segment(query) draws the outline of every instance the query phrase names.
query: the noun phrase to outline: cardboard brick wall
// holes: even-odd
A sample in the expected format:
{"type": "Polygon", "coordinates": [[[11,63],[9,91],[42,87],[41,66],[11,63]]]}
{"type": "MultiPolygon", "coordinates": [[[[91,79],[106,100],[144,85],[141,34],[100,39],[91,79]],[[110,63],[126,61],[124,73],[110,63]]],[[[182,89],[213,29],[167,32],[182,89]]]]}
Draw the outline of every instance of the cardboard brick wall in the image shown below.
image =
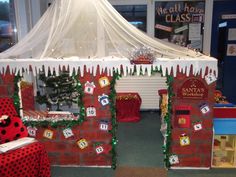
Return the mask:
{"type": "MultiPolygon", "coordinates": [[[[85,109],[92,106],[96,108],[96,116],[92,117],[85,117],[85,121],[80,125],[74,126],[72,129],[74,136],[66,139],[63,134],[64,127],[53,128],[51,127],[37,127],[36,134],[36,139],[45,145],[46,151],[48,152],[51,164],[54,165],[65,165],[88,166],[112,166],[112,154],[108,152],[111,150],[111,144],[112,135],[108,131],[100,130],[99,126],[101,120],[107,121],[110,129],[111,129],[111,116],[110,105],[102,106],[97,98],[103,94],[110,95],[110,85],[105,86],[101,87],[99,83],[99,79],[103,77],[107,77],[110,82],[112,78],[107,76],[104,74],[94,76],[89,73],[85,73],[83,77],[79,78],[81,83],[84,87],[86,82],[93,82],[96,86],[94,90],[93,94],[88,94],[84,93],[83,101],[84,103],[85,109]],[[76,142],[83,138],[87,140],[89,146],[84,149],[80,149],[76,142]],[[45,138],[43,135],[44,131],[48,129],[53,131],[53,138],[51,139],[45,138]],[[101,144],[104,149],[104,153],[98,154],[96,153],[95,146],[97,144],[101,144]]],[[[14,93],[14,75],[0,75],[0,97],[11,97],[14,93]],[[9,87],[13,87],[10,90],[9,87]]],[[[24,89],[22,90],[23,106],[27,110],[33,110],[32,103],[33,97],[32,91],[32,85],[25,85],[24,89]]]]}
{"type": "Polygon", "coordinates": [[[0,97],[12,97],[14,94],[14,75],[6,74],[0,74],[0,97]]]}
{"type": "Polygon", "coordinates": [[[170,150],[172,154],[178,155],[179,163],[171,166],[178,167],[210,167],[211,165],[212,138],[213,134],[212,124],[213,114],[214,94],[215,86],[215,82],[208,85],[204,79],[200,75],[196,76],[191,75],[188,77],[184,74],[178,73],[177,77],[174,78],[173,86],[173,90],[175,95],[172,99],[172,133],[171,148],[170,150]],[[188,137],[191,143],[188,145],[181,146],[180,141],[180,137],[188,137]],[[201,111],[201,107],[207,104],[210,110],[205,114],[201,111]],[[193,124],[201,122],[202,129],[196,131],[193,124]],[[189,119],[189,125],[184,125],[188,122],[184,119],[189,119]],[[189,87],[191,89],[186,89],[189,87]],[[181,105],[183,109],[181,110],[181,105]],[[176,110],[176,108],[180,110],[176,110]],[[190,108],[190,110],[187,109],[190,108]]]}

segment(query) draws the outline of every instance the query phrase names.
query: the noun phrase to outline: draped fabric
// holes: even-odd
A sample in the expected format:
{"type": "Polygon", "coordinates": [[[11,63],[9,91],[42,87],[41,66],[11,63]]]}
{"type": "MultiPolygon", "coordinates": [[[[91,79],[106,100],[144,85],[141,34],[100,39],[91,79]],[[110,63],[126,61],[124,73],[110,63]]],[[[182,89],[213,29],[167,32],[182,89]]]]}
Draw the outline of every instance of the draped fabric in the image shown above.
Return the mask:
{"type": "MultiPolygon", "coordinates": [[[[35,67],[40,67],[45,64],[49,60],[56,59],[52,62],[58,68],[62,60],[73,61],[73,65],[79,65],[81,61],[92,62],[101,61],[107,63],[115,67],[117,63],[112,63],[118,59],[125,62],[129,61],[131,55],[133,51],[146,46],[150,48],[153,52],[157,65],[167,70],[176,69],[178,62],[181,70],[189,70],[192,64],[194,72],[200,72],[200,69],[207,67],[213,71],[217,71],[217,63],[215,59],[206,56],[198,52],[160,40],[151,38],[127,22],[112,6],[107,0],[55,0],[53,3],[26,37],[22,39],[19,43],[6,51],[0,54],[0,63],[4,68],[9,64],[11,68],[19,70],[15,63],[23,62],[23,67],[25,67],[25,62],[35,67]]],[[[96,67],[97,63],[91,67],[96,67]]]]}

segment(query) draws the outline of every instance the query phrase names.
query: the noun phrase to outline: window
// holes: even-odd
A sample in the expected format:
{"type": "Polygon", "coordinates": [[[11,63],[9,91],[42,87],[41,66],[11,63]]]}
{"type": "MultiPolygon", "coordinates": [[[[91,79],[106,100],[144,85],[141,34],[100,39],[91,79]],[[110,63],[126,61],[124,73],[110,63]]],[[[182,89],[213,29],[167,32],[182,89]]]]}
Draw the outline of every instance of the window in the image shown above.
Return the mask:
{"type": "Polygon", "coordinates": [[[161,1],[163,2],[157,1],[155,4],[155,37],[166,40],[173,43],[183,46],[193,48],[202,51],[203,31],[205,8],[205,1],[161,1]]]}
{"type": "Polygon", "coordinates": [[[14,4],[13,0],[0,0],[0,39],[0,52],[2,52],[15,44],[16,40],[16,34],[15,19],[15,15],[14,4]]]}
{"type": "Polygon", "coordinates": [[[114,5],[114,7],[127,21],[135,26],[139,29],[145,32],[147,31],[147,5],[114,5]]]}

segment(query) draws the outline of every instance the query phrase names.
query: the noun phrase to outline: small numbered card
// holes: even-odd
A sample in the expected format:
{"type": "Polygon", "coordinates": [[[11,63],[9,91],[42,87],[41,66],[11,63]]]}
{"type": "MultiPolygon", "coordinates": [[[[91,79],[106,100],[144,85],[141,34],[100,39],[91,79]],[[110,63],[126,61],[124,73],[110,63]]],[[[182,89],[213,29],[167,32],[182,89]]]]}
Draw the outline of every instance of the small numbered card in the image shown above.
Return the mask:
{"type": "Polygon", "coordinates": [[[202,130],[202,122],[196,122],[198,123],[194,123],[193,126],[195,132],[198,131],[202,130]]]}
{"type": "Polygon", "coordinates": [[[79,139],[81,140],[77,141],[77,145],[78,145],[80,149],[86,149],[84,148],[88,147],[88,141],[87,143],[86,139],[79,139]]]}
{"type": "Polygon", "coordinates": [[[109,79],[107,77],[103,77],[99,79],[99,84],[101,88],[105,87],[109,85],[110,85],[109,79]]]}
{"type": "Polygon", "coordinates": [[[104,148],[101,146],[97,146],[96,149],[95,149],[97,154],[100,154],[104,152],[104,148]]]}
{"type": "Polygon", "coordinates": [[[176,155],[172,155],[169,157],[169,161],[171,165],[178,164],[179,162],[178,156],[176,155]]]}
{"type": "Polygon", "coordinates": [[[46,129],[43,134],[43,137],[50,139],[52,139],[54,134],[54,132],[52,130],[46,129]]]}
{"type": "Polygon", "coordinates": [[[96,108],[91,106],[92,107],[87,107],[86,109],[86,113],[87,117],[95,117],[96,115],[96,108]]]}
{"type": "Polygon", "coordinates": [[[108,131],[109,125],[108,126],[108,121],[101,120],[100,123],[100,127],[99,125],[100,130],[107,131],[108,131]]]}
{"type": "Polygon", "coordinates": [[[207,83],[209,85],[217,80],[216,76],[212,73],[209,73],[209,74],[205,76],[205,80],[207,83]]]}
{"type": "Polygon", "coordinates": [[[200,111],[203,113],[201,114],[206,114],[210,112],[210,108],[208,104],[204,104],[200,106],[200,111]]]}
{"type": "Polygon", "coordinates": [[[73,131],[72,133],[72,129],[68,128],[63,130],[63,133],[66,139],[67,138],[74,136],[73,131]]]}
{"type": "Polygon", "coordinates": [[[96,87],[92,81],[91,83],[87,81],[85,84],[84,90],[84,94],[85,93],[92,95],[94,92],[95,87],[96,87]]]}
{"type": "Polygon", "coordinates": [[[181,134],[183,135],[180,137],[180,144],[181,146],[185,146],[190,145],[190,141],[189,137],[185,134],[181,134]]]}
{"type": "Polygon", "coordinates": [[[33,127],[29,126],[28,128],[27,126],[28,134],[32,137],[36,137],[37,132],[37,128],[35,127],[33,127]]]}
{"type": "Polygon", "coordinates": [[[104,95],[98,96],[98,101],[102,104],[100,105],[105,106],[109,104],[109,99],[108,95],[102,94],[104,95]]]}

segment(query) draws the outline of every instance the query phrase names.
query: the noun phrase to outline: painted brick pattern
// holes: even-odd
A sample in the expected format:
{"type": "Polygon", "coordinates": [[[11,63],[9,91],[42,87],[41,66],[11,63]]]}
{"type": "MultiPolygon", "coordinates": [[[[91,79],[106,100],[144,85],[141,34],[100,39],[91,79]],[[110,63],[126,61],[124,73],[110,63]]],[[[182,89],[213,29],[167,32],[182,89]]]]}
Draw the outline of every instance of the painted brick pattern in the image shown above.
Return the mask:
{"type": "MultiPolygon", "coordinates": [[[[104,94],[109,95],[110,91],[110,85],[105,87],[101,88],[98,81],[102,77],[107,77],[110,82],[112,78],[107,76],[103,73],[96,76],[94,76],[89,73],[85,73],[83,77],[79,78],[83,86],[84,86],[87,81],[92,82],[96,85],[96,87],[93,94],[91,95],[85,93],[83,100],[85,109],[90,106],[94,106],[96,109],[96,113],[97,113],[95,117],[85,117],[85,121],[80,125],[74,126],[72,129],[74,136],[66,139],[63,134],[64,127],[53,128],[49,127],[37,127],[36,139],[43,143],[49,155],[50,161],[52,165],[66,165],[89,166],[111,166],[112,162],[112,156],[109,152],[111,148],[111,142],[112,136],[108,131],[104,131],[99,129],[100,121],[104,120],[108,121],[109,129],[111,129],[111,118],[110,105],[102,106],[98,100],[98,96],[104,94]],[[76,142],[82,138],[86,139],[89,145],[86,149],[80,149],[76,142]],[[46,129],[52,130],[54,134],[52,139],[43,138],[43,134],[46,129]],[[99,154],[96,153],[95,146],[98,142],[100,144],[104,147],[105,153],[99,154]]],[[[14,92],[14,75],[0,75],[0,97],[11,97],[14,92]]],[[[23,105],[27,110],[32,108],[31,101],[35,98],[32,98],[33,94],[28,94],[32,92],[32,86],[26,86],[23,92],[23,105]],[[28,99],[32,99],[29,101],[28,99]]]]}
{"type": "Polygon", "coordinates": [[[172,165],[178,167],[210,167],[211,162],[212,140],[213,132],[212,128],[213,110],[214,98],[215,82],[209,85],[202,79],[200,75],[196,76],[191,75],[188,77],[184,74],[178,73],[174,79],[173,86],[173,90],[175,94],[172,100],[172,106],[173,110],[172,119],[172,127],[171,144],[170,153],[178,155],[179,159],[179,164],[172,165]],[[202,81],[208,90],[208,94],[207,98],[201,100],[197,99],[183,99],[178,97],[176,93],[178,89],[182,86],[185,81],[192,78],[196,78],[202,81]],[[192,107],[190,117],[190,122],[191,124],[189,128],[181,128],[176,125],[176,116],[174,113],[174,108],[180,105],[186,105],[192,107]],[[190,145],[182,146],[180,144],[180,138],[182,134],[186,134],[190,140],[190,145]],[[204,103],[207,103],[210,108],[210,112],[204,115],[200,110],[199,106],[204,103]],[[201,121],[203,129],[199,131],[194,131],[192,123],[197,121],[201,121]]]}

